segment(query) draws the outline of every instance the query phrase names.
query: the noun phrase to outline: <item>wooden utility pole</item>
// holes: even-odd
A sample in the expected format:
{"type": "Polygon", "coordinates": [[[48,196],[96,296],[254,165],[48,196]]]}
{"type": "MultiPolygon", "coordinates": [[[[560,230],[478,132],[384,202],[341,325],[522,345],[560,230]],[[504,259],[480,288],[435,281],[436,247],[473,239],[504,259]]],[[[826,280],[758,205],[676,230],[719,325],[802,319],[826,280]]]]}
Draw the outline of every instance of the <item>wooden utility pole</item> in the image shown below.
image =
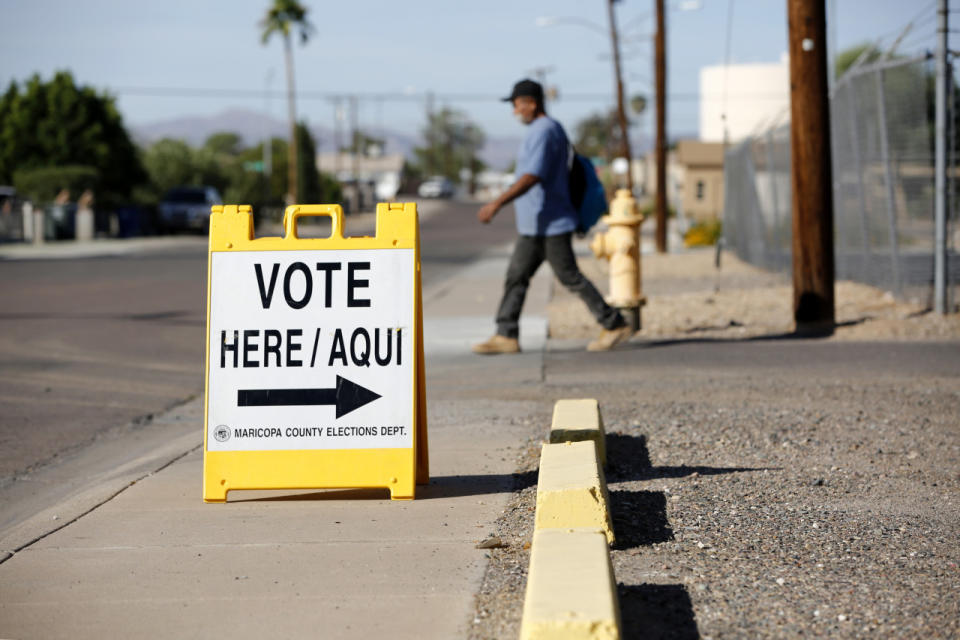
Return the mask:
{"type": "Polygon", "coordinates": [[[666,72],[665,49],[665,21],[664,0],[655,0],[656,12],[655,59],[656,126],[656,181],[655,204],[656,226],[655,235],[657,252],[667,253],[667,209],[666,188],[667,182],[666,151],[666,72]]]}
{"type": "Polygon", "coordinates": [[[608,14],[613,55],[619,126],[621,131],[621,144],[620,155],[627,160],[626,188],[633,192],[632,161],[629,136],[629,126],[626,115],[624,100],[624,94],[621,69],[620,53],[614,6],[615,0],[608,0],[608,14]]]}
{"type": "Polygon", "coordinates": [[[832,179],[827,67],[827,44],[824,0],[787,0],[788,10],[791,106],[792,220],[793,307],[797,333],[807,335],[830,334],[834,331],[835,319],[832,179]]]}

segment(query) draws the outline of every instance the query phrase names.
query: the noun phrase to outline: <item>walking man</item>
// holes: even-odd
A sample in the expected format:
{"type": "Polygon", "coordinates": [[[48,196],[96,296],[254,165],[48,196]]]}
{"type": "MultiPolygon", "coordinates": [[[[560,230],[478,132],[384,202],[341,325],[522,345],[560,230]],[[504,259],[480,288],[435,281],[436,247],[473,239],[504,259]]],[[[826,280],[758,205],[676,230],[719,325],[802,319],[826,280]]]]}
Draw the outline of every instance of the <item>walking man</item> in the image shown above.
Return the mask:
{"type": "Polygon", "coordinates": [[[515,117],[528,127],[518,154],[515,173],[520,177],[500,197],[478,210],[477,217],[483,223],[489,223],[506,204],[514,201],[518,236],[506,275],[503,295],[497,313],[497,333],[488,340],[472,347],[477,354],[519,353],[519,318],[530,281],[544,259],[549,263],[559,281],[582,299],[603,330],[586,348],[591,351],[605,351],[628,339],[632,332],[619,312],[606,303],[593,284],[579,270],[572,249],[572,233],[576,230],[578,219],[570,198],[568,180],[569,141],[561,125],[545,113],[543,88],[539,83],[526,79],[515,84],[511,95],[503,100],[512,103],[515,117]]]}

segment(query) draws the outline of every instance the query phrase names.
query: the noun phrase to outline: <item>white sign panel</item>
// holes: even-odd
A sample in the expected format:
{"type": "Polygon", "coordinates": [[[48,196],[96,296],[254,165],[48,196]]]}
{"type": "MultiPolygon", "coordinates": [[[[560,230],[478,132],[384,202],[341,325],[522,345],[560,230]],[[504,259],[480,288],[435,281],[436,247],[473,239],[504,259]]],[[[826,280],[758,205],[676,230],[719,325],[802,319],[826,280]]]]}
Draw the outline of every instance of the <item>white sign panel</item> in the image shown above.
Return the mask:
{"type": "Polygon", "coordinates": [[[399,448],[412,448],[414,379],[414,253],[413,249],[363,250],[212,252],[209,349],[208,451],[399,448]]]}

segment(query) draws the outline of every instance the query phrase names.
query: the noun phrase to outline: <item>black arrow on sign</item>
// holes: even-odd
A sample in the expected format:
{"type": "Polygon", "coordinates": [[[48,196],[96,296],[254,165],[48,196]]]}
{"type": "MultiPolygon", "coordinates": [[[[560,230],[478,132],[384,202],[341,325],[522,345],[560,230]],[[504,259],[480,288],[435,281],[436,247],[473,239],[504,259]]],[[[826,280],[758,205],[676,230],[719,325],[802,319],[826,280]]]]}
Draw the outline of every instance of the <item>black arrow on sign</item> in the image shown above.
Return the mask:
{"type": "Polygon", "coordinates": [[[271,389],[256,389],[238,390],[238,406],[300,406],[335,405],[337,419],[381,397],[376,393],[337,375],[335,388],[271,389]]]}

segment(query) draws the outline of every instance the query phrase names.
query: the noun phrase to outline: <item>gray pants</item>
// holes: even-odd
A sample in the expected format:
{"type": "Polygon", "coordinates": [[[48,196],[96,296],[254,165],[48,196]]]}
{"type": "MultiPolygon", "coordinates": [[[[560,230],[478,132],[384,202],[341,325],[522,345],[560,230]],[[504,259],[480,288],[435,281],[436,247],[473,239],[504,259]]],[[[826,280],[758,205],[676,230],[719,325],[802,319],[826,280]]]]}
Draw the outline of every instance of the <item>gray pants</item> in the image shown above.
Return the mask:
{"type": "Polygon", "coordinates": [[[596,288],[579,270],[572,248],[571,233],[552,236],[519,236],[513,251],[505,279],[504,292],[497,313],[497,333],[506,337],[519,338],[519,318],[530,281],[545,259],[549,263],[557,278],[566,288],[580,297],[584,302],[597,322],[607,329],[616,329],[626,324],[618,310],[607,304],[596,288]]]}

